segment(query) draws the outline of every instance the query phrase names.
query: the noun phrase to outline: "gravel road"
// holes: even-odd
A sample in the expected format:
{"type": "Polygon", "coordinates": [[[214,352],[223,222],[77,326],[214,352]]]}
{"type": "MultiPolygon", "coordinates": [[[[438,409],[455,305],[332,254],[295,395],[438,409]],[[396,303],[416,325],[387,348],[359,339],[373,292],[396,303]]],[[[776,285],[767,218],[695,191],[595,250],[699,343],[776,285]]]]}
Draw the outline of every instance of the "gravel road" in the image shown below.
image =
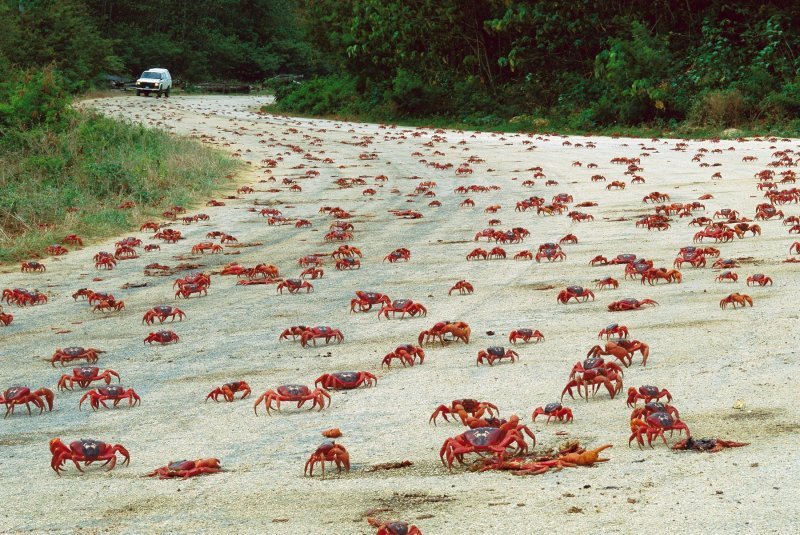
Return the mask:
{"type": "MultiPolygon", "coordinates": [[[[366,516],[411,521],[426,535],[464,533],[639,533],[653,529],[681,533],[789,533],[800,523],[798,434],[800,430],[797,349],[799,287],[797,264],[784,263],[794,237],[779,220],[760,222],[763,234],[718,245],[724,258],[743,258],[737,283],[714,282],[721,270],[683,268],[683,283],[649,286],[624,278],[622,266],[589,267],[592,257],[634,253],[670,267],[680,247],[690,245],[696,228],[677,216],[663,233],[634,227],[635,218],[653,210],[641,198],[656,189],[683,203],[714,194],[694,217],[731,207],[750,219],[763,198],[753,177],[771,161],[773,151],[799,148],[797,140],[687,141],[685,150],[675,150],[677,140],[510,135],[419,129],[261,115],[254,112],[266,97],[176,96],[161,100],[123,96],[85,102],[109,116],[140,121],[232,151],[251,166],[218,199],[247,184],[257,191],[216,207],[195,206],[189,213],[207,213],[210,221],[176,227],[187,239],[99,272],[90,260],[97,251],[113,251],[113,239],[45,261],[46,273],[19,273],[17,265],[0,268],[0,288],[38,288],[50,296],[47,305],[23,308],[6,306],[15,322],[0,331],[0,384],[52,388],[67,368],[49,366],[54,349],[79,345],[103,349],[98,366],[116,371],[143,398],[140,406],[95,411],[77,408],[82,391],[56,392],[54,411],[30,417],[23,409],[0,423],[0,477],[6,492],[0,512],[0,532],[239,533],[372,534],[366,516]],[[630,407],[602,392],[589,401],[564,399],[575,415],[573,424],[530,422],[532,409],[558,399],[571,369],[597,341],[597,331],[615,321],[652,347],[646,368],[638,360],[624,372],[625,387],[649,384],[668,389],[693,435],[743,441],[751,445],[714,454],[628,447],[630,407]],[[576,438],[589,447],[612,443],[607,464],[528,477],[445,469],[438,458],[442,441],[465,430],[458,423],[427,424],[434,407],[462,397],[495,402],[504,417],[517,413],[536,433],[538,450],[576,438]],[[318,211],[321,206],[339,206],[353,214],[355,245],[363,251],[361,270],[338,272],[329,259],[311,294],[279,295],[273,286],[237,286],[235,277],[215,276],[207,296],[176,301],[171,277],[144,276],[144,265],[197,262],[205,272],[217,272],[228,262],[275,264],[286,278],[299,275],[298,257],[336,249],[322,239],[332,218],[318,211]],[[332,393],[331,407],[312,412],[286,404],[273,416],[252,413],[254,396],[285,383],[311,384],[322,372],[369,370],[378,377],[377,387],[332,393]],[[108,472],[91,466],[83,475],[70,466],[60,478],[49,467],[48,441],[57,436],[65,441],[89,437],[126,446],[132,462],[108,472]],[[466,320],[474,333],[469,345],[430,346],[422,366],[380,368],[382,356],[400,344],[415,342],[419,332],[442,320],[466,320]],[[353,464],[350,475],[304,478],[303,464],[329,427],[340,427],[353,464]],[[426,318],[379,320],[376,313],[350,314],[348,303],[357,289],[420,301],[429,310],[426,318]],[[526,227],[532,234],[523,244],[505,246],[510,259],[466,262],[474,237],[492,217],[503,221],[497,228],[526,227]],[[513,210],[516,202],[534,194],[549,199],[562,192],[599,205],[582,209],[596,220],[574,224],[566,215],[549,217],[513,210]],[[141,342],[151,329],[140,321],[145,311],[157,304],[179,305],[187,318],[166,326],[182,337],[175,345],[148,347],[141,342]],[[507,343],[510,329],[536,327],[547,337],[542,343],[517,345],[520,362],[476,367],[477,350],[507,343]],[[186,480],[163,481],[143,476],[170,461],[202,457],[219,457],[225,473],[186,480]],[[297,343],[277,341],[280,331],[293,325],[330,325],[344,332],[343,344],[304,349],[297,343]],[[565,245],[566,261],[553,264],[511,260],[514,253],[569,234],[578,236],[578,245],[565,245]],[[110,292],[127,304],[123,313],[98,314],[70,295],[81,287],[110,292]],[[570,284],[591,288],[606,275],[620,280],[619,290],[595,290],[596,301],[557,305],[556,293],[570,284]],[[190,257],[190,248],[213,230],[227,231],[248,247],[225,247],[223,254],[190,257]],[[228,403],[203,402],[210,389],[235,379],[247,381],[254,391],[250,399],[228,403]],[[313,227],[271,226],[250,207],[278,207],[286,217],[311,219],[313,227]],[[655,299],[660,306],[624,313],[607,312],[608,303],[627,297],[655,299]],[[640,157],[646,184],[633,184],[613,157],[640,157]],[[475,208],[461,208],[456,186],[499,185],[498,191],[472,193],[475,208]],[[751,295],[753,308],[720,310],[719,300],[735,290],[751,295]],[[427,206],[435,198],[412,194],[420,179],[435,181],[439,207],[427,206]],[[462,278],[475,284],[474,295],[447,296],[451,285],[462,278]],[[389,264],[382,257],[400,246],[412,250],[410,262],[389,264]],[[774,286],[746,288],[745,278],[757,272],[773,277],[774,286]],[[409,468],[369,472],[373,464],[410,460],[409,468]],[[472,156],[486,162],[470,164],[473,174],[459,178],[453,171],[472,156]],[[363,177],[367,185],[340,189],[333,179],[363,177]],[[388,210],[417,209],[424,218],[403,221],[388,210]],[[538,165],[547,176],[523,187],[538,165]],[[281,181],[294,178],[303,192],[291,192],[281,181]],[[625,190],[606,190],[611,180],[625,180],[625,190]],[[704,147],[707,168],[691,160],[704,147]],[[455,164],[439,171],[419,161],[455,164]],[[483,213],[493,203],[503,207],[495,214],[483,213]],[[593,174],[605,175],[607,182],[590,182],[593,174]],[[366,186],[378,190],[375,196],[361,195],[366,186]]],[[[800,214],[796,203],[781,207],[787,216],[800,214]]],[[[154,244],[149,232],[129,234],[154,244]]]]}

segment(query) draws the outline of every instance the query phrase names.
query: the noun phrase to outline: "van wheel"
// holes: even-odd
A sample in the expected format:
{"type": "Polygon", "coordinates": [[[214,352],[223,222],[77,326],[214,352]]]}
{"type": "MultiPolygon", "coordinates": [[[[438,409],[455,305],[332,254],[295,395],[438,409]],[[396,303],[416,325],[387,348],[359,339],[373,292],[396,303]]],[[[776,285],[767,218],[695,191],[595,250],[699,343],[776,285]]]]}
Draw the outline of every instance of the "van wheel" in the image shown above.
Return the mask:
{"type": "Polygon", "coordinates": [[[135,93],[137,97],[141,95],[141,92],[138,90],[136,90],[135,93]]]}
{"type": "Polygon", "coordinates": [[[158,90],[156,93],[157,98],[161,98],[162,94],[161,90],[158,90]]]}
{"type": "Polygon", "coordinates": [[[164,95],[165,97],[169,97],[170,95],[170,89],[166,89],[168,90],[165,90],[164,95]]]}

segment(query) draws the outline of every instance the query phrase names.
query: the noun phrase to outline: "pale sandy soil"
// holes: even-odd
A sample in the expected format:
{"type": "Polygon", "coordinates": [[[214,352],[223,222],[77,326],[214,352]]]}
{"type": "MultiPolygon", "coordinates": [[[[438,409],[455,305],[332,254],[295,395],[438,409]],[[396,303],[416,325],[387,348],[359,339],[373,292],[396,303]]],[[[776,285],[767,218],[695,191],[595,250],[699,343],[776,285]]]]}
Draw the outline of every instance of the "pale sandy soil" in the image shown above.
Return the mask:
{"type": "MultiPolygon", "coordinates": [[[[24,309],[5,307],[16,316],[12,326],[0,329],[0,385],[55,386],[61,372],[46,361],[57,347],[80,345],[104,349],[99,366],[116,370],[144,399],[140,408],[79,412],[80,391],[57,393],[55,411],[31,418],[22,411],[0,423],[0,479],[5,490],[0,511],[0,532],[105,532],[372,533],[364,513],[414,522],[425,533],[701,533],[789,533],[800,521],[797,442],[800,423],[797,387],[798,265],[782,263],[793,240],[779,220],[762,223],[763,235],[720,245],[725,258],[749,257],[736,284],[715,284],[716,270],[686,268],[683,284],[647,287],[623,278],[622,267],[588,267],[591,257],[632,252],[668,266],[697,229],[678,219],[667,233],[636,229],[632,219],[650,209],[640,199],[656,189],[683,203],[712,192],[705,215],[727,206],[750,218],[761,199],[752,174],[766,167],[774,150],[799,147],[796,141],[690,142],[686,152],[672,151],[676,141],[596,138],[594,149],[562,145],[562,138],[444,132],[445,141],[426,148],[433,131],[407,129],[257,115],[251,111],[263,97],[176,97],[160,100],[124,96],[88,103],[111,116],[142,120],[240,151],[255,171],[239,179],[260,191],[219,208],[197,208],[211,216],[209,223],[178,227],[188,239],[99,274],[89,260],[98,250],[113,250],[113,239],[46,262],[46,274],[21,274],[11,265],[0,274],[0,287],[38,287],[51,296],[48,305],[24,309]],[[648,450],[627,447],[629,407],[601,393],[589,402],[568,400],[576,421],[567,425],[530,424],[543,448],[573,437],[588,445],[613,444],[608,464],[533,477],[445,470],[437,454],[443,440],[464,431],[460,424],[427,425],[434,406],[461,397],[483,398],[528,421],[533,408],[557,399],[573,364],[596,342],[597,331],[616,320],[653,348],[647,368],[635,363],[624,375],[625,386],[651,384],[670,389],[682,417],[695,434],[752,442],[751,446],[712,454],[670,452],[663,444],[648,450]],[[354,213],[355,244],[365,252],[361,271],[336,272],[329,263],[311,295],[277,295],[273,286],[240,287],[233,277],[215,277],[208,296],[178,302],[188,319],[170,326],[183,338],[177,346],[143,347],[142,313],[157,303],[173,304],[172,277],[145,277],[141,271],[150,261],[173,265],[212,229],[265,245],[197,259],[208,272],[230,261],[275,263],[287,277],[299,275],[298,256],[335,248],[321,239],[331,219],[317,211],[321,205],[338,205],[354,213]],[[370,370],[380,377],[376,388],[334,393],[331,408],[314,413],[289,407],[275,416],[253,415],[251,399],[233,403],[203,403],[208,390],[230,380],[247,380],[256,394],[285,383],[311,384],[318,374],[340,370],[370,370]],[[581,243],[566,247],[567,261],[557,264],[512,261],[465,262],[474,234],[488,225],[484,207],[497,203],[503,228],[526,226],[533,235],[523,244],[506,247],[511,254],[574,232],[581,243]],[[72,467],[59,479],[48,466],[47,441],[56,436],[71,440],[88,437],[124,444],[132,454],[131,466],[79,475],[72,467]],[[445,319],[464,320],[473,327],[472,343],[429,348],[424,366],[380,370],[380,357],[399,344],[414,341],[419,331],[445,319]],[[322,480],[303,477],[303,463],[322,439],[320,431],[338,425],[354,465],[351,474],[322,480]],[[375,314],[348,314],[349,300],[359,288],[417,300],[428,307],[428,318],[378,322],[375,314]],[[515,202],[532,194],[550,198],[561,191],[597,203],[594,222],[577,224],[568,219],[513,212],[515,202]],[[527,326],[542,330],[547,341],[518,347],[520,363],[475,367],[478,349],[506,343],[509,330],[527,326]],[[142,476],[171,460],[214,456],[221,458],[226,473],[184,481],[160,481],[142,476]],[[310,350],[277,339],[282,328],[302,324],[332,325],[344,331],[345,343],[310,350]],[[557,291],[570,284],[588,285],[608,274],[622,281],[619,290],[597,291],[597,301],[563,306],[554,302],[557,291]],[[592,174],[630,181],[610,158],[642,155],[646,184],[609,192],[592,174]],[[128,304],[124,313],[103,316],[69,295],[85,286],[113,293],[128,304]],[[248,209],[256,200],[278,204],[286,216],[312,219],[314,228],[272,227],[248,209]],[[373,198],[331,184],[334,178],[364,176],[371,187],[379,173],[390,177],[373,198]],[[462,163],[472,154],[487,160],[468,178],[426,167],[417,160],[462,163]],[[615,315],[606,304],[626,296],[657,299],[660,307],[615,315]],[[501,191],[473,194],[475,209],[460,209],[456,185],[501,185],[501,191]],[[718,300],[732,291],[745,291],[755,299],[753,309],[720,311],[718,300]],[[408,196],[418,184],[413,175],[436,181],[441,208],[428,208],[429,198],[408,196]],[[302,163],[321,172],[318,178],[301,181],[303,193],[289,193],[279,179],[303,175],[302,163]],[[462,277],[475,283],[474,296],[448,297],[447,288],[462,277]],[[522,187],[536,165],[559,186],[522,187]],[[758,271],[772,276],[774,287],[746,289],[743,279],[758,271]],[[408,459],[414,466],[389,472],[365,473],[369,465],[408,459]],[[380,260],[401,245],[412,250],[411,262],[391,265],[380,260]],[[724,149],[704,159],[722,166],[702,168],[690,160],[700,147],[724,149]],[[260,161],[284,155],[273,171],[278,186],[257,183],[267,176],[260,161]],[[418,208],[426,217],[415,221],[396,220],[388,209],[418,208]],[[334,160],[333,165],[302,159],[305,152],[334,160]],[[352,145],[364,135],[375,141],[367,148],[352,145]],[[377,161],[359,161],[363,151],[377,152],[377,161]],[[122,284],[146,282],[147,288],[122,290],[122,284]],[[304,152],[290,153],[288,144],[301,146],[304,152]],[[759,159],[743,164],[745,154],[759,159]]],[[[800,213],[796,205],[786,205],[787,216],[800,213]]]]}

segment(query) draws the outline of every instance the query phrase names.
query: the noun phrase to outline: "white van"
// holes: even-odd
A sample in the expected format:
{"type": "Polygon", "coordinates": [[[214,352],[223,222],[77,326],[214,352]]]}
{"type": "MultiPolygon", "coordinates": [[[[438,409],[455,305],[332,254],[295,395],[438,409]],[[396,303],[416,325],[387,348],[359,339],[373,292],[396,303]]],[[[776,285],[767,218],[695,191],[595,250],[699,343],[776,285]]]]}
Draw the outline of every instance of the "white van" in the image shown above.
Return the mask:
{"type": "Polygon", "coordinates": [[[146,96],[150,93],[155,92],[158,98],[163,94],[168,97],[172,86],[172,81],[170,73],[167,69],[157,68],[153,68],[145,71],[136,81],[135,86],[136,96],[143,94],[146,96]]]}

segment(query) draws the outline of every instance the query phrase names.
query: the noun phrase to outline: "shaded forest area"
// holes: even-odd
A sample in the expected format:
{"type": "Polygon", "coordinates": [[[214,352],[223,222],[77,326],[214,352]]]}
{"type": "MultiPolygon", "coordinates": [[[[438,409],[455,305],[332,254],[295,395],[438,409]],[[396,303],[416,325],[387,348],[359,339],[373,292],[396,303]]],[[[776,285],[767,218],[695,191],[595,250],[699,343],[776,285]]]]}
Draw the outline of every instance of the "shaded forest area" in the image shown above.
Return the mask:
{"type": "Polygon", "coordinates": [[[175,78],[192,81],[258,81],[277,73],[309,73],[311,51],[298,23],[297,4],[292,0],[141,0],[133,1],[107,0],[0,0],[0,69],[14,67],[18,69],[39,68],[51,64],[61,72],[73,92],[84,91],[99,83],[99,74],[108,74],[135,77],[147,68],[161,66],[169,68],[175,78]]]}
{"type": "Polygon", "coordinates": [[[280,111],[382,120],[437,119],[486,128],[509,122],[520,129],[572,128],[595,129],[619,125],[648,125],[669,130],[684,123],[713,126],[776,126],[800,132],[800,4],[795,2],[698,0],[550,0],[201,0],[0,0],[0,69],[38,69],[50,64],[63,76],[68,92],[83,92],[98,83],[100,73],[132,76],[151,66],[166,66],[178,80],[263,82],[279,74],[304,75],[306,81],[275,86],[280,111]]]}
{"type": "Polygon", "coordinates": [[[800,4],[795,2],[694,0],[565,1],[461,0],[300,0],[304,31],[316,55],[323,57],[330,76],[280,92],[281,107],[301,112],[370,114],[386,117],[447,116],[467,124],[490,126],[511,118],[523,129],[552,126],[587,129],[617,125],[652,125],[670,129],[687,120],[696,125],[735,126],[745,124],[784,125],[797,132],[800,126],[796,119],[800,106],[800,4]]]}

